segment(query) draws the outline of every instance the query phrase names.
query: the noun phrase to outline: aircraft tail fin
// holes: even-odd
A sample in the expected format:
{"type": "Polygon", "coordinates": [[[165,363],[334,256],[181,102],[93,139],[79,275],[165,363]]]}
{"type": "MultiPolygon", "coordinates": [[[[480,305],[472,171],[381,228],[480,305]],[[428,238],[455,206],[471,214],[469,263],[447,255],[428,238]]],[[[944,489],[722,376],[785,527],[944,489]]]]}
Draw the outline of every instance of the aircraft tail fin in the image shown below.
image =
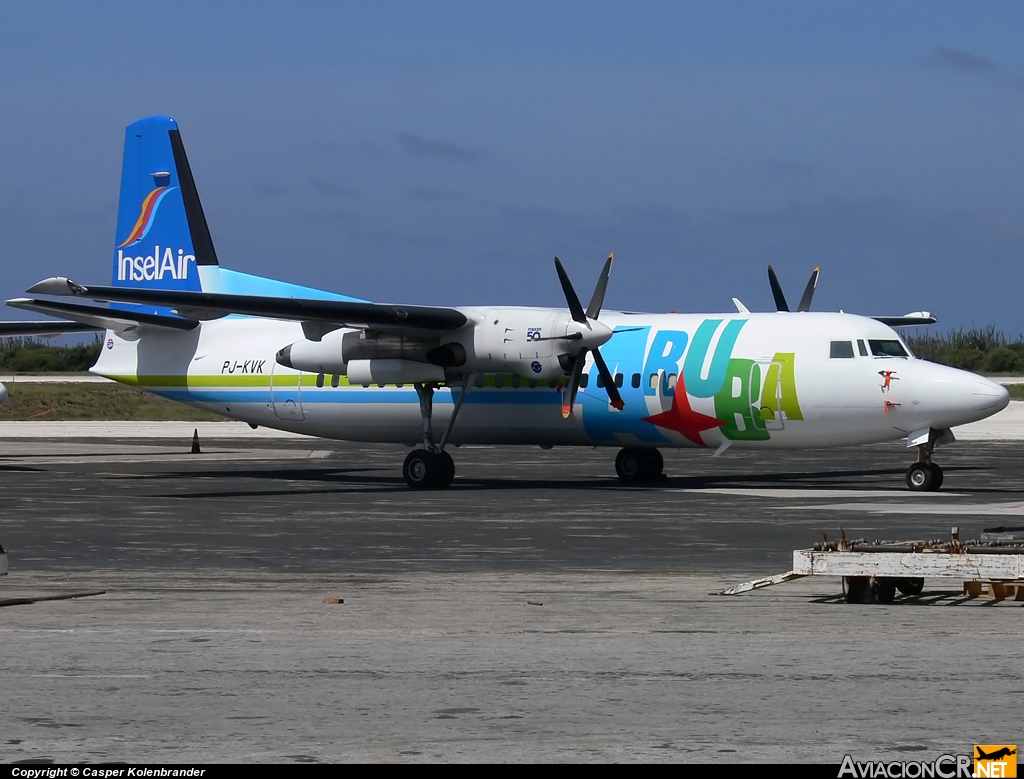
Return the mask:
{"type": "Polygon", "coordinates": [[[218,267],[217,256],[176,122],[168,117],[154,116],[134,122],[126,129],[111,285],[173,290],[202,291],[201,271],[218,267]]]}
{"type": "MultiPolygon", "coordinates": [[[[126,130],[113,265],[112,286],[150,289],[350,300],[359,299],[290,283],[221,268],[176,121],[168,117],[154,116],[133,122],[126,130]]],[[[165,316],[173,315],[170,309],[120,303],[111,307],[165,316]]]]}

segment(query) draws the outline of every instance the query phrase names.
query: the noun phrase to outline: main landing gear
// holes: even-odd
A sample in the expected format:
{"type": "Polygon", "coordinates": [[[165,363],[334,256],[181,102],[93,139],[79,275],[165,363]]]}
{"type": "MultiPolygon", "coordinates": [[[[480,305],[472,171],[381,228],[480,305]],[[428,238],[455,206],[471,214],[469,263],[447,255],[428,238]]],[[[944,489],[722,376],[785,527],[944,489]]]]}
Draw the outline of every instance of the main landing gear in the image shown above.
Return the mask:
{"type": "Polygon", "coordinates": [[[918,455],[917,462],[910,466],[906,473],[906,482],[909,489],[913,491],[939,491],[943,481],[943,473],[942,468],[930,460],[936,443],[935,436],[929,435],[927,442],[917,445],[918,455]]]}
{"type": "Polygon", "coordinates": [[[403,465],[403,477],[410,488],[417,489],[447,488],[453,482],[455,475],[455,465],[453,459],[444,449],[457,416],[472,382],[472,376],[468,376],[456,402],[439,445],[434,443],[432,425],[432,401],[436,384],[418,383],[414,385],[418,396],[423,426],[423,448],[414,450],[408,454],[403,465]]]}
{"type": "Polygon", "coordinates": [[[659,450],[655,448],[626,447],[621,450],[616,457],[615,466],[618,477],[623,481],[636,483],[656,481],[662,477],[664,463],[663,458],[659,450]]]}

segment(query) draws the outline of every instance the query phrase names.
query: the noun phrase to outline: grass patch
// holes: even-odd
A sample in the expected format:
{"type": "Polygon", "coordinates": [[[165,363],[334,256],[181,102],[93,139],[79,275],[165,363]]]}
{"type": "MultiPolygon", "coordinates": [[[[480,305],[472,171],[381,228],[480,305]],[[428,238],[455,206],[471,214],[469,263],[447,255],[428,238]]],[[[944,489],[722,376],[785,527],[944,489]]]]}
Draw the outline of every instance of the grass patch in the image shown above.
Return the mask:
{"type": "Polygon", "coordinates": [[[944,335],[902,332],[904,340],[917,357],[972,372],[995,374],[1024,374],[1024,336],[1012,338],[989,326],[983,328],[975,327],[953,331],[944,335]]]}
{"type": "Polygon", "coordinates": [[[85,383],[27,383],[13,382],[6,384],[10,397],[0,409],[0,421],[48,420],[57,421],[113,421],[124,420],[157,421],[224,421],[223,417],[162,398],[125,385],[85,383]]]}
{"type": "Polygon", "coordinates": [[[1024,400],[1024,384],[1008,384],[1010,385],[1005,385],[1009,392],[1011,400],[1024,400]]]}

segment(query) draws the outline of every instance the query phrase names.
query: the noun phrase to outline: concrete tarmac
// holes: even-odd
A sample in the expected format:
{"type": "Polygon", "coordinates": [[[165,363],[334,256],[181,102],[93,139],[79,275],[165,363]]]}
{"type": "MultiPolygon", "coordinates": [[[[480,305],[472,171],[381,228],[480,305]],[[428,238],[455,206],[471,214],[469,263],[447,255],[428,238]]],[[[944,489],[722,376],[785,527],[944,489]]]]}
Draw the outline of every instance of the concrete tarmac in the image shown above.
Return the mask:
{"type": "Polygon", "coordinates": [[[117,441],[31,440],[5,442],[0,459],[0,541],[10,552],[11,576],[0,578],[0,598],[102,588],[104,596],[0,608],[0,760],[113,761],[810,761],[930,759],[980,743],[1017,742],[1016,710],[1024,685],[1018,657],[1024,626],[1019,604],[963,599],[957,583],[929,581],[924,595],[885,606],[844,604],[837,579],[807,579],[733,598],[713,594],[738,581],[790,569],[792,550],[831,537],[928,538],[946,536],[952,523],[968,538],[993,525],[1024,525],[1021,442],[959,442],[938,452],[946,473],[943,493],[909,494],[902,479],[910,457],[902,444],[803,453],[665,452],[667,478],[654,487],[625,487],[614,478],[613,450],[464,447],[453,451],[459,474],[451,491],[409,492],[400,479],[403,447],[350,445],[306,439],[203,441],[203,455],[189,455],[185,439],[117,441]]]}

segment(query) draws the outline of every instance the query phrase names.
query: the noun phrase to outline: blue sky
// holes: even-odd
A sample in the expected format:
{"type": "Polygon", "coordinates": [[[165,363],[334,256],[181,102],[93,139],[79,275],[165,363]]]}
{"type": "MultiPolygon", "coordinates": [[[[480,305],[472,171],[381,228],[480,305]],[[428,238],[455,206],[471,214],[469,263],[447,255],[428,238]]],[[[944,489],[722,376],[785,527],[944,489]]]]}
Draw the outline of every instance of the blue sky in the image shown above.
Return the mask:
{"type": "Polygon", "coordinates": [[[145,115],[166,113],[178,120],[223,265],[381,301],[433,304],[564,305],[551,257],[562,257],[582,297],[587,298],[606,254],[617,253],[606,307],[633,310],[723,311],[735,295],[756,311],[773,308],[765,268],[772,263],[794,303],[814,265],[823,267],[814,308],[884,315],[929,308],[940,317],[939,329],[991,323],[1014,335],[1024,332],[1020,300],[1024,282],[1024,52],[1019,44],[1024,5],[1004,2],[663,3],[541,2],[475,2],[85,4],[45,2],[8,6],[0,33],[1,232],[5,253],[0,294],[12,298],[41,277],[61,274],[89,283],[109,282],[124,125],[145,115]]]}

